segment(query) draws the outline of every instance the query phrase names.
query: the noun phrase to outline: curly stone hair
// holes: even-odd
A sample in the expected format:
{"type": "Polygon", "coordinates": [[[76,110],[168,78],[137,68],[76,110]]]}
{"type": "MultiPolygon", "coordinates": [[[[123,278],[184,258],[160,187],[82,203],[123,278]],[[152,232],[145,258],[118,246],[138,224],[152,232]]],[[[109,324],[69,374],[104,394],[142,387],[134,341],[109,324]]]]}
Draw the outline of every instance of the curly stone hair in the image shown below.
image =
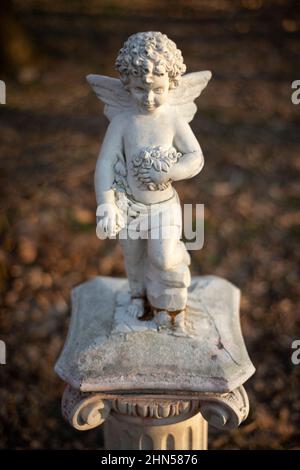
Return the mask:
{"type": "Polygon", "coordinates": [[[186,69],[181,52],[173,41],[169,39],[166,35],[159,32],[143,32],[131,35],[125,43],[119,53],[115,63],[116,68],[119,72],[122,81],[125,86],[129,83],[130,76],[142,77],[146,82],[150,81],[150,76],[154,74],[159,75],[168,74],[170,81],[170,88],[175,88],[178,84],[181,75],[185,73],[186,69]]]}

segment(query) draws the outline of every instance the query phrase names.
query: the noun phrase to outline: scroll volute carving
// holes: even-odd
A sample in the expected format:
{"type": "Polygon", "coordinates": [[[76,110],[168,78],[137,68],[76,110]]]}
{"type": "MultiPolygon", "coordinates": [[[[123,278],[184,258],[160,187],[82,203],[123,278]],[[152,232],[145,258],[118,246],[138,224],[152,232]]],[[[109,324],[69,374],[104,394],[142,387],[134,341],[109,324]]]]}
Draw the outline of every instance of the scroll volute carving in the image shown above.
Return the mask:
{"type": "Polygon", "coordinates": [[[242,386],[226,394],[213,396],[201,401],[201,413],[208,423],[220,429],[232,429],[237,427],[247,418],[249,411],[249,402],[247,394],[244,388],[242,386]]]}
{"type": "Polygon", "coordinates": [[[84,431],[95,428],[101,425],[109,415],[110,409],[110,401],[101,399],[98,394],[84,393],[67,386],[64,392],[62,400],[62,412],[63,416],[75,429],[84,431]]]}

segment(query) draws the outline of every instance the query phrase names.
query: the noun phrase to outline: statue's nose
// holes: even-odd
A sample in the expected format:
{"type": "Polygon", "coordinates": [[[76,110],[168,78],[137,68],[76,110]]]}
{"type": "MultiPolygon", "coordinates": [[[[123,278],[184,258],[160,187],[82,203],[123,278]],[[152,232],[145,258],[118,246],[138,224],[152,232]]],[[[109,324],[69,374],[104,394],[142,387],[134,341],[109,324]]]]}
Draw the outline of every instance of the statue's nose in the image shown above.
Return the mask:
{"type": "Polygon", "coordinates": [[[146,92],[145,100],[147,103],[151,103],[153,100],[154,94],[152,90],[150,90],[147,94],[146,92]]]}

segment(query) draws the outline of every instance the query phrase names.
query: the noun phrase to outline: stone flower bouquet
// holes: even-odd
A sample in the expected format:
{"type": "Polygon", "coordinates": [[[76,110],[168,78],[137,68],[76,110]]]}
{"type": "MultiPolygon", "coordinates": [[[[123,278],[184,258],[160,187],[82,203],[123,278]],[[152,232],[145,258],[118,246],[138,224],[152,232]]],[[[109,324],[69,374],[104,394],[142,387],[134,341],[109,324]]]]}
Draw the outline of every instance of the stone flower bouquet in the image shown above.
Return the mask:
{"type": "Polygon", "coordinates": [[[152,191],[159,190],[163,190],[167,188],[170,184],[170,180],[166,182],[157,184],[152,181],[148,182],[145,181],[144,170],[148,170],[152,168],[158,172],[163,172],[168,173],[170,169],[179,159],[183,155],[177,151],[173,146],[168,149],[164,149],[160,146],[154,146],[152,147],[147,147],[143,148],[139,154],[133,159],[132,164],[132,170],[133,174],[141,183],[141,185],[146,186],[148,190],[152,191]]]}

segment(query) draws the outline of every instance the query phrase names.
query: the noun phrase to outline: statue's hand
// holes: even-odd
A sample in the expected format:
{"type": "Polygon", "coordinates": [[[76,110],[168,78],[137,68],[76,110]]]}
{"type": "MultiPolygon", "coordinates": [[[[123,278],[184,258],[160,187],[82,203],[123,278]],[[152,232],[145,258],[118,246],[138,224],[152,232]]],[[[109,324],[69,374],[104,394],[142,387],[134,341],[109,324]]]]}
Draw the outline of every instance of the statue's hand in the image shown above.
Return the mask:
{"type": "Polygon", "coordinates": [[[114,237],[125,225],[123,217],[118,207],[114,204],[104,204],[98,206],[97,211],[97,222],[96,233],[98,238],[103,239],[114,237]]]}
{"type": "Polygon", "coordinates": [[[154,168],[153,167],[149,168],[141,168],[138,177],[139,180],[145,184],[152,183],[156,184],[157,185],[161,184],[166,183],[170,181],[170,177],[169,172],[162,171],[158,171],[154,168]]]}

